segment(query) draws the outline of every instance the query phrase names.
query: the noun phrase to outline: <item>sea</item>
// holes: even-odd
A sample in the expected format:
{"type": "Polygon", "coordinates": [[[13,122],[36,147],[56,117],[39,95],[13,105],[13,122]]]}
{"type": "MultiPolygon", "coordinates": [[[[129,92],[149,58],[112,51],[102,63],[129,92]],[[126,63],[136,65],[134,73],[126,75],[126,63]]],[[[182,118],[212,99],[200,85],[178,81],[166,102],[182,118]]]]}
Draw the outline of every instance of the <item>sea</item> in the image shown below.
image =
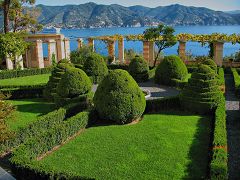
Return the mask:
{"type": "MultiPolygon", "coordinates": [[[[61,34],[70,39],[70,47],[71,51],[76,50],[77,48],[77,38],[83,38],[85,43],[87,43],[87,38],[94,36],[102,36],[118,34],[124,35],[135,34],[142,34],[148,27],[114,27],[112,28],[101,28],[79,29],[61,29],[61,34]]],[[[217,33],[234,34],[232,33],[240,34],[240,26],[174,26],[175,34],[183,33],[200,34],[208,34],[217,33]]],[[[188,55],[196,56],[207,55],[209,50],[208,46],[202,46],[201,43],[195,42],[187,42],[186,51],[188,55]]],[[[224,56],[229,56],[236,53],[236,52],[240,51],[240,44],[224,43],[224,56]]],[[[142,53],[143,45],[142,41],[125,41],[125,49],[132,49],[138,53],[142,53]]],[[[108,55],[106,44],[102,41],[98,40],[99,41],[95,41],[95,51],[103,55],[108,55]]],[[[164,55],[177,54],[178,44],[163,51],[164,55]]],[[[44,52],[44,56],[47,56],[47,44],[43,45],[44,52]]],[[[115,53],[117,57],[118,52],[117,43],[116,44],[116,51],[115,53]]],[[[43,30],[42,34],[43,33],[52,33],[49,31],[43,30]]]]}

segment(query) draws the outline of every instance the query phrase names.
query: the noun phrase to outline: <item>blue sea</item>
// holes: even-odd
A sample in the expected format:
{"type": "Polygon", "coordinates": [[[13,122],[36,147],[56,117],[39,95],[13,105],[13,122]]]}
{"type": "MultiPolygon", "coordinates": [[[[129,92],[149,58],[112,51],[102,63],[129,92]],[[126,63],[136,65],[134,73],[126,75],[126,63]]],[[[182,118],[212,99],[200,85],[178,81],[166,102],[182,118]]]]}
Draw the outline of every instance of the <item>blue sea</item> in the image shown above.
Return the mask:
{"type": "MultiPolygon", "coordinates": [[[[71,51],[77,49],[77,39],[81,37],[87,44],[87,37],[94,36],[112,35],[117,34],[125,35],[132,34],[142,34],[147,27],[125,28],[119,27],[121,28],[104,28],[82,29],[62,29],[61,32],[66,37],[70,38],[70,47],[71,51]]],[[[230,34],[235,33],[240,34],[240,26],[177,26],[173,28],[175,29],[175,34],[183,33],[200,34],[225,33],[230,34]]],[[[207,55],[209,48],[206,46],[202,47],[200,43],[196,42],[187,42],[186,48],[188,53],[194,56],[203,55],[207,55]]],[[[224,56],[228,56],[235,53],[240,50],[240,44],[233,45],[230,43],[224,43],[224,56]]],[[[125,49],[133,49],[140,54],[142,51],[142,42],[136,41],[125,41],[125,49]]],[[[95,41],[95,45],[96,51],[104,55],[107,55],[107,51],[106,44],[101,41],[95,41]]],[[[168,49],[164,50],[164,55],[177,54],[178,43],[176,45],[168,49]]],[[[44,47],[44,56],[47,56],[47,47],[45,43],[44,47]]],[[[116,45],[116,56],[118,52],[117,47],[117,42],[116,45]]]]}

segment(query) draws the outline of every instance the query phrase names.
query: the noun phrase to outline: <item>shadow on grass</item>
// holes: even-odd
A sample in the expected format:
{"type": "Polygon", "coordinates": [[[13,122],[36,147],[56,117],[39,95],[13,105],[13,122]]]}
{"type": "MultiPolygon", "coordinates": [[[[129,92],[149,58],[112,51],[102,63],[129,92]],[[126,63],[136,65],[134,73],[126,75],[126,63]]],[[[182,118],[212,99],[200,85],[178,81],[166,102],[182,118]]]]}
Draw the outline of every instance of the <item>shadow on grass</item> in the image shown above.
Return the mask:
{"type": "Polygon", "coordinates": [[[210,149],[212,142],[212,122],[209,117],[206,116],[201,118],[200,118],[197,124],[197,130],[193,138],[193,139],[188,155],[189,160],[190,158],[190,162],[187,167],[186,171],[185,171],[187,175],[182,179],[207,179],[209,174],[209,170],[210,156],[211,152],[210,149]]]}

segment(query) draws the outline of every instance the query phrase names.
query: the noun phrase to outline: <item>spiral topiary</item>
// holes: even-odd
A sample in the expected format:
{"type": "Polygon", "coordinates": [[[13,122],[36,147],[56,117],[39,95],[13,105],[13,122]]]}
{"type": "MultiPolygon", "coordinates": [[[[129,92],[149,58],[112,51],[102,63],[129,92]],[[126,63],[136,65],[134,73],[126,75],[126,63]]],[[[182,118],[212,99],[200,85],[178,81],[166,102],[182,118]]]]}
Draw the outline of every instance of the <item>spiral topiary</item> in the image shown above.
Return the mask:
{"type": "Polygon", "coordinates": [[[59,82],[62,76],[66,71],[68,69],[74,67],[68,60],[64,59],[60,61],[59,62],[54,68],[52,72],[48,82],[45,89],[44,88],[43,94],[44,98],[51,100],[53,100],[55,95],[56,95],[56,89],[59,82]]]}
{"type": "Polygon", "coordinates": [[[83,66],[83,69],[90,78],[91,79],[93,83],[98,83],[102,81],[104,77],[108,74],[108,69],[106,64],[102,56],[96,53],[91,53],[87,58],[83,66]]]}
{"type": "Polygon", "coordinates": [[[163,60],[158,66],[155,73],[155,82],[159,84],[168,85],[174,85],[174,80],[178,80],[182,81],[186,79],[188,74],[188,71],[186,66],[183,62],[178,56],[172,55],[170,56],[165,56],[163,60]]]}
{"type": "Polygon", "coordinates": [[[141,90],[136,82],[130,75],[127,71],[119,69],[110,72],[99,85],[95,94],[93,101],[96,109],[101,119],[109,120],[114,121],[121,124],[129,123],[136,119],[140,118],[144,111],[146,106],[146,102],[144,94],[141,90]]]}
{"type": "Polygon", "coordinates": [[[216,77],[216,74],[209,66],[205,65],[200,65],[192,74],[191,78],[189,79],[187,87],[183,90],[181,97],[181,101],[184,108],[185,109],[189,111],[200,113],[206,113],[210,112],[217,106],[219,99],[220,98],[222,94],[218,85],[218,81],[216,77]]]}
{"type": "Polygon", "coordinates": [[[211,59],[207,59],[207,60],[202,61],[202,65],[203,64],[208,66],[217,73],[217,66],[215,62],[211,59]]]}
{"type": "Polygon", "coordinates": [[[137,56],[136,57],[132,59],[129,65],[129,72],[134,79],[138,82],[144,82],[148,80],[149,76],[149,67],[147,63],[143,57],[137,56]]]}

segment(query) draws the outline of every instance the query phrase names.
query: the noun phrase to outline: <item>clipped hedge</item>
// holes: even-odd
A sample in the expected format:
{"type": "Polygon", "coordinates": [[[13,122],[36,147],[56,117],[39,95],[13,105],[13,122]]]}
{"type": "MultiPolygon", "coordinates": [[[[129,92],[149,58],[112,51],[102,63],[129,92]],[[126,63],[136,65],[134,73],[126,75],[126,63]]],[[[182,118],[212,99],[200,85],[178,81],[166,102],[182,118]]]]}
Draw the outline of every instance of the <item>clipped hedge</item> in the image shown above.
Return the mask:
{"type": "Polygon", "coordinates": [[[103,79],[108,73],[108,68],[105,61],[104,60],[102,56],[96,53],[91,53],[87,58],[87,59],[84,64],[83,69],[88,76],[89,76],[92,81],[92,82],[96,84],[101,82],[103,79]]]}
{"type": "Polygon", "coordinates": [[[188,71],[185,64],[183,62],[178,56],[172,55],[170,56],[168,56],[164,57],[163,61],[159,64],[156,70],[155,77],[155,81],[157,84],[168,85],[174,85],[173,79],[176,79],[181,81],[185,81],[188,75],[188,71]]]}
{"type": "Polygon", "coordinates": [[[120,69],[124,70],[128,70],[129,69],[129,65],[123,64],[111,64],[107,65],[108,69],[111,70],[120,69]]]}
{"type": "Polygon", "coordinates": [[[61,144],[87,126],[90,116],[90,112],[86,111],[77,114],[74,116],[66,120],[61,123],[53,125],[49,127],[45,131],[38,134],[33,137],[28,139],[25,143],[20,145],[13,153],[10,161],[13,167],[12,169],[17,179],[31,180],[34,179],[81,179],[84,177],[80,177],[67,170],[64,172],[58,172],[57,170],[42,166],[37,163],[37,157],[38,157],[52,149],[56,146],[61,144]]]}
{"type": "Polygon", "coordinates": [[[227,142],[226,122],[226,116],[225,101],[223,96],[222,95],[222,100],[220,104],[218,106],[215,112],[214,132],[213,133],[213,142],[212,157],[210,165],[210,178],[216,180],[228,179],[228,166],[227,159],[228,161],[227,142]]]}
{"type": "Polygon", "coordinates": [[[209,66],[213,71],[217,73],[217,66],[215,62],[213,61],[215,60],[209,59],[205,59],[207,60],[203,60],[202,63],[203,64],[209,66]]]}
{"type": "Polygon", "coordinates": [[[49,67],[45,68],[40,68],[42,69],[36,68],[32,69],[16,70],[4,70],[0,71],[0,79],[7,79],[20,77],[36,75],[45,74],[50,74],[53,69],[53,67],[49,67]]]}
{"type": "Polygon", "coordinates": [[[114,121],[120,124],[130,123],[134,120],[136,120],[141,117],[145,109],[146,103],[144,94],[134,79],[130,75],[127,71],[119,69],[110,72],[99,85],[95,94],[93,101],[96,109],[101,119],[114,121]]]}
{"type": "Polygon", "coordinates": [[[137,56],[136,57],[132,59],[129,65],[129,72],[131,76],[136,80],[134,81],[140,82],[144,82],[148,80],[149,78],[149,67],[146,61],[143,57],[137,56]]]}
{"type": "Polygon", "coordinates": [[[231,69],[234,79],[235,93],[239,98],[240,94],[240,77],[236,69],[234,68],[231,69]]]}

